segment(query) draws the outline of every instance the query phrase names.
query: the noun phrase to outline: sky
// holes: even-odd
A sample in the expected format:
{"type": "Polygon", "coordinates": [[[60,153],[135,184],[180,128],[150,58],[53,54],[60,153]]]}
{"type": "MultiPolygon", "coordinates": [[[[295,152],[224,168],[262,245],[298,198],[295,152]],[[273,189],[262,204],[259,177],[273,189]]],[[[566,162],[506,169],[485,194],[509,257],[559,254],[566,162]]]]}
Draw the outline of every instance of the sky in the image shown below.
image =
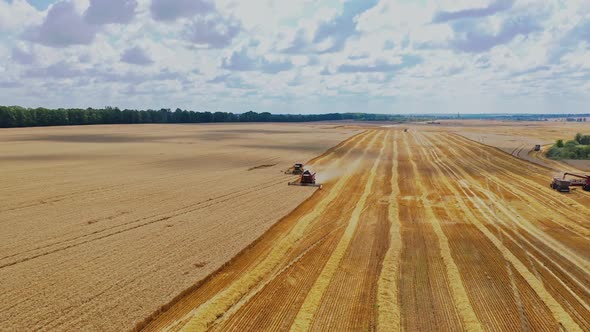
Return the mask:
{"type": "Polygon", "coordinates": [[[361,112],[397,114],[439,113],[590,113],[590,0],[247,0],[0,0],[0,105],[19,105],[27,107],[96,107],[113,106],[136,109],[180,108],[198,111],[297,113],[361,112]]]}

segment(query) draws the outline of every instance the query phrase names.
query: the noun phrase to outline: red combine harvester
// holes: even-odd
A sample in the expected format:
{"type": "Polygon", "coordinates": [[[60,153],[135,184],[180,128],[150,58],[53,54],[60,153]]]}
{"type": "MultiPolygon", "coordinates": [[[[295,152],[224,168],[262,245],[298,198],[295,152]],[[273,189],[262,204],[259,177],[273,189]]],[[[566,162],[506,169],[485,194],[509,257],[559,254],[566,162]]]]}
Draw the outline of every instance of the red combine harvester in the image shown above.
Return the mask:
{"type": "Polygon", "coordinates": [[[570,173],[564,173],[562,178],[557,177],[553,179],[552,183],[550,185],[551,188],[561,192],[570,192],[570,186],[578,186],[582,187],[586,191],[590,191],[590,176],[586,175],[582,175],[570,173]],[[566,179],[567,176],[573,177],[576,179],[566,179]]]}
{"type": "Polygon", "coordinates": [[[317,187],[322,188],[322,185],[316,183],[316,179],[315,177],[316,173],[312,173],[308,170],[305,170],[301,175],[299,180],[287,183],[289,184],[287,185],[308,186],[317,187]]]}
{"type": "Polygon", "coordinates": [[[577,179],[571,179],[570,182],[570,186],[578,186],[582,187],[584,191],[590,191],[590,175],[582,175],[570,173],[564,173],[563,177],[564,181],[567,175],[568,176],[576,178],[577,179]]]}

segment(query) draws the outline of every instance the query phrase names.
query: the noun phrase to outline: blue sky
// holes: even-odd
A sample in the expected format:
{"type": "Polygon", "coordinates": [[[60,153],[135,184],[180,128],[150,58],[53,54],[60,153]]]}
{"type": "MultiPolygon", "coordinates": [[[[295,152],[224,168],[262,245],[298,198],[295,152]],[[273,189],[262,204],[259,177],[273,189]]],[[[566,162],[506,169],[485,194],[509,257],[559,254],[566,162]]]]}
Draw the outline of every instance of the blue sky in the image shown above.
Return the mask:
{"type": "Polygon", "coordinates": [[[332,0],[324,1],[248,0],[0,0],[0,104],[54,107],[99,107],[110,105],[126,108],[181,108],[200,110],[241,112],[249,110],[285,113],[360,112],[387,113],[578,113],[590,111],[590,0],[442,0],[438,1],[382,0],[332,0]]]}

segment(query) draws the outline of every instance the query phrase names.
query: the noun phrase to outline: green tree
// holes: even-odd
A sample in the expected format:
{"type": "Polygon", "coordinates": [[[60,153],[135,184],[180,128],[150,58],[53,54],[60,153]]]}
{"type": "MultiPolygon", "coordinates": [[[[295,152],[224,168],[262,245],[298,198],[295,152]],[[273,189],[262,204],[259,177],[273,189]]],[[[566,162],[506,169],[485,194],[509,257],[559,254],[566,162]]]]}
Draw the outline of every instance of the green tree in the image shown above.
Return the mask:
{"type": "Polygon", "coordinates": [[[4,127],[7,128],[16,126],[17,122],[16,116],[15,112],[11,109],[7,107],[6,108],[2,107],[4,108],[0,108],[0,127],[4,127]]]}
{"type": "Polygon", "coordinates": [[[257,112],[249,111],[240,115],[240,122],[253,122],[257,120],[258,116],[257,112]]]}
{"type": "Polygon", "coordinates": [[[561,149],[555,146],[551,146],[546,153],[546,156],[551,159],[560,159],[561,157],[561,149]]]}
{"type": "Polygon", "coordinates": [[[563,148],[564,147],[564,143],[562,139],[558,139],[556,142],[555,146],[559,148],[563,148]]]}
{"type": "MultiPolygon", "coordinates": [[[[178,107],[173,113],[170,109],[152,110],[143,111],[127,109],[123,111],[116,107],[107,106],[100,109],[89,108],[83,109],[69,109],[25,108],[17,106],[0,106],[0,127],[54,126],[59,125],[119,124],[130,123],[195,123],[218,122],[301,122],[339,120],[345,119],[358,120],[379,120],[392,121],[421,120],[416,117],[411,118],[398,115],[375,115],[360,113],[333,113],[317,115],[285,114],[258,113],[251,111],[239,114],[220,112],[204,112],[184,111],[178,107]]],[[[581,141],[590,144],[590,136],[582,136],[581,141]]]]}
{"type": "Polygon", "coordinates": [[[214,112],[213,114],[213,118],[212,118],[214,122],[225,122],[227,119],[227,113],[219,112],[214,112]]]}

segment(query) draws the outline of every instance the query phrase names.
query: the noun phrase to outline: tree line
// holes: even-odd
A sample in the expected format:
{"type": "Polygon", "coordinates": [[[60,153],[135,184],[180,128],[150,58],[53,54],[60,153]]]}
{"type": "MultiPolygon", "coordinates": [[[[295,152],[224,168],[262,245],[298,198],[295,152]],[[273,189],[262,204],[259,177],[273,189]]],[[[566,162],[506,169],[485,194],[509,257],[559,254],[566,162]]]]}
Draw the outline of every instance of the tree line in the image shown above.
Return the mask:
{"type": "Polygon", "coordinates": [[[555,144],[548,150],[546,154],[548,158],[558,160],[563,159],[567,159],[586,160],[590,159],[590,135],[582,135],[581,133],[577,133],[573,140],[565,142],[561,139],[557,140],[555,144]]]}
{"type": "Polygon", "coordinates": [[[107,107],[99,109],[92,108],[82,109],[74,108],[68,109],[26,108],[18,106],[0,106],[0,128],[21,127],[77,125],[108,124],[172,123],[210,123],[233,122],[303,122],[345,120],[378,121],[411,121],[426,120],[420,118],[395,115],[356,113],[301,114],[272,114],[268,112],[259,113],[251,111],[239,114],[228,112],[198,112],[178,109],[142,110],[120,109],[116,107],[107,107]]]}

